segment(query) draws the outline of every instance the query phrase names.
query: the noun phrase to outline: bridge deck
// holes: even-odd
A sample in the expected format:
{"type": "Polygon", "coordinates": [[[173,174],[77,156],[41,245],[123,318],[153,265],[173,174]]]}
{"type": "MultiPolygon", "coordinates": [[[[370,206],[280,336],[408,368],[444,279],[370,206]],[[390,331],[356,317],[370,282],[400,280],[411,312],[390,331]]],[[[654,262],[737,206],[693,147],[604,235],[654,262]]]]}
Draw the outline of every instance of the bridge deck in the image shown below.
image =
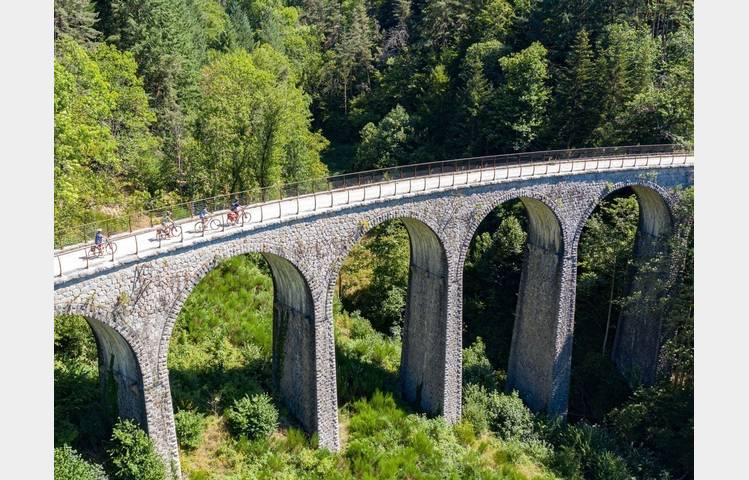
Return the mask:
{"type": "Polygon", "coordinates": [[[584,172],[679,165],[693,165],[694,158],[692,153],[663,153],[663,154],[585,158],[487,168],[387,181],[326,191],[246,206],[245,210],[251,216],[243,225],[227,226],[227,211],[214,212],[213,217],[218,219],[221,225],[218,229],[203,233],[195,230],[196,217],[177,222],[181,227],[181,235],[160,241],[156,237],[157,227],[111,236],[117,247],[115,254],[92,258],[87,253],[91,244],[64,248],[54,252],[54,274],[57,278],[55,283],[100,270],[105,270],[125,260],[156,255],[166,248],[192,244],[253,229],[270,223],[385,198],[397,198],[427,192],[445,190],[461,186],[500,183],[519,179],[572,174],[584,172]]]}

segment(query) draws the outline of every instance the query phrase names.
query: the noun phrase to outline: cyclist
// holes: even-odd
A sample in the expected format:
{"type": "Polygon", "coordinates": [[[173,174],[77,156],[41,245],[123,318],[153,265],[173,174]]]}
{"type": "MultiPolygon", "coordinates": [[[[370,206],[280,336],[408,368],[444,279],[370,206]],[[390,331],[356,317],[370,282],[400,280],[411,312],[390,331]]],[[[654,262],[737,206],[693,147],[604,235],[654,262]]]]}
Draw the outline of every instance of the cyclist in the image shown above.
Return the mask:
{"type": "Polygon", "coordinates": [[[241,206],[238,198],[239,197],[235,197],[233,201],[231,206],[231,210],[232,212],[237,213],[241,206]]]}
{"type": "Polygon", "coordinates": [[[239,216],[239,212],[241,207],[238,197],[235,197],[231,205],[230,211],[227,216],[228,222],[236,222],[239,216]]]}
{"type": "Polygon", "coordinates": [[[162,222],[163,227],[168,227],[172,225],[174,223],[171,217],[171,212],[167,210],[163,213],[162,222]]]}
{"type": "Polygon", "coordinates": [[[171,213],[168,209],[163,213],[161,226],[156,229],[156,233],[158,238],[167,238],[171,236],[172,229],[174,226],[174,222],[171,217],[171,213]]]}
{"type": "Polygon", "coordinates": [[[204,206],[200,212],[199,213],[199,217],[202,223],[203,222],[204,223],[206,219],[210,214],[205,206],[204,206]]]}
{"type": "Polygon", "coordinates": [[[101,251],[103,247],[104,239],[101,229],[97,229],[96,232],[94,240],[94,244],[96,248],[97,248],[101,251]]]}

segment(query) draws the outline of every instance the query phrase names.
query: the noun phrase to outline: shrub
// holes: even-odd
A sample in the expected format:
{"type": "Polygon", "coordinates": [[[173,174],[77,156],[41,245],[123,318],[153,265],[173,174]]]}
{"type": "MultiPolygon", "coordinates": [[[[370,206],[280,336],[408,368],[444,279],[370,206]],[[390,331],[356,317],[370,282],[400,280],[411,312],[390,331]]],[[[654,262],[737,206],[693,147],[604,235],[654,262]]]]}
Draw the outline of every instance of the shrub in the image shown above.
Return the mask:
{"type": "Polygon", "coordinates": [[[303,449],[307,446],[307,438],[304,433],[300,430],[295,428],[289,428],[286,433],[286,440],[283,446],[286,451],[293,452],[297,452],[303,449]]]}
{"type": "Polygon", "coordinates": [[[476,435],[472,424],[464,419],[464,420],[458,423],[453,427],[455,435],[457,439],[461,445],[466,446],[473,444],[476,439],[476,435]]]}
{"type": "Polygon", "coordinates": [[[593,454],[589,464],[586,479],[597,480],[628,480],[632,478],[629,472],[625,462],[621,457],[609,451],[597,452],[593,454]]]}
{"type": "Polygon", "coordinates": [[[487,404],[487,415],[490,429],[498,435],[502,440],[516,440],[527,441],[533,437],[534,429],[534,422],[533,415],[528,408],[524,405],[517,392],[518,391],[514,391],[509,395],[492,392],[489,396],[487,404]]]}
{"type": "Polygon", "coordinates": [[[106,480],[106,476],[101,466],[87,462],[72,448],[68,444],[54,449],[54,478],[57,480],[106,480]]]}
{"type": "Polygon", "coordinates": [[[557,471],[566,478],[575,479],[587,479],[628,480],[632,477],[623,458],[616,454],[614,450],[616,445],[608,433],[600,427],[583,423],[579,423],[575,425],[559,426],[555,434],[555,443],[559,446],[554,463],[557,471]]]}
{"type": "Polygon", "coordinates": [[[114,478],[118,480],[165,480],[165,466],[162,460],[156,452],[153,443],[146,433],[134,422],[130,420],[119,420],[113,430],[111,445],[108,452],[113,469],[114,478]]]}
{"type": "Polygon", "coordinates": [[[189,475],[188,480],[209,480],[210,478],[210,472],[209,472],[205,470],[195,470],[189,473],[189,475]]]}
{"type": "Polygon", "coordinates": [[[225,417],[229,425],[230,430],[237,435],[244,435],[251,439],[255,439],[267,437],[277,429],[278,425],[278,412],[271,399],[266,393],[253,395],[252,397],[246,395],[240,399],[235,401],[233,406],[225,412],[225,417]]]}
{"type": "Polygon", "coordinates": [[[651,451],[658,463],[671,470],[675,477],[690,476],[693,471],[694,433],[693,424],[694,393],[692,388],[683,388],[667,384],[639,389],[626,404],[610,412],[606,418],[606,423],[617,436],[622,444],[627,444],[651,451]]]}
{"type": "Polygon", "coordinates": [[[477,337],[475,341],[468,347],[463,350],[463,382],[466,384],[479,384],[491,390],[498,389],[497,380],[490,362],[486,354],[485,345],[481,337],[477,337]]]}
{"type": "Polygon", "coordinates": [[[489,428],[489,423],[487,413],[488,394],[485,388],[480,385],[474,384],[467,384],[463,390],[463,400],[462,417],[465,421],[470,422],[479,434],[485,431],[489,428]]]}
{"type": "Polygon", "coordinates": [[[200,444],[205,427],[205,417],[199,413],[186,410],[181,410],[175,414],[175,425],[178,441],[180,446],[188,450],[196,449],[200,444]]]}

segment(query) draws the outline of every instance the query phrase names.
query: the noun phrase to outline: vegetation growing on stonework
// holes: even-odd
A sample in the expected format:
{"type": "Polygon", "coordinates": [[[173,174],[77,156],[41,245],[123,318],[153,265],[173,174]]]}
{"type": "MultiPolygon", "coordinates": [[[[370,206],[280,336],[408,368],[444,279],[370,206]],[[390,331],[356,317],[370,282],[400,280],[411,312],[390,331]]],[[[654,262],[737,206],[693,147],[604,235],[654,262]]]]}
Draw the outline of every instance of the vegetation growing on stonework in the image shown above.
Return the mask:
{"type": "MultiPolygon", "coordinates": [[[[55,234],[82,223],[202,197],[345,172],[476,155],[622,144],[674,143],[689,146],[693,138],[693,6],[691,1],[595,2],[582,10],[573,2],[535,2],[516,0],[55,0],[55,32],[55,234]]],[[[673,216],[681,220],[665,254],[637,266],[633,254],[640,209],[632,190],[613,190],[588,219],[580,241],[568,424],[558,423],[531,412],[505,384],[528,224],[523,203],[508,201],[491,212],[478,227],[465,261],[463,297],[463,418],[456,426],[420,413],[400,396],[401,333],[406,319],[410,251],[408,232],[400,220],[360,228],[368,234],[352,248],[340,272],[334,306],[337,385],[343,450],[339,454],[317,449],[317,436],[307,434],[282,403],[272,381],[273,283],[268,266],[259,254],[224,260],[197,284],[180,313],[167,356],[183,475],[188,479],[301,478],[649,479],[692,478],[693,422],[692,189],[682,191],[673,216]],[[638,301],[629,287],[635,267],[658,269],[665,262],[675,265],[673,281],[657,308],[663,317],[665,338],[657,381],[653,387],[630,387],[610,360],[620,312],[638,301]]],[[[118,418],[115,386],[107,376],[100,382],[95,339],[85,319],[62,315],[55,319],[55,474],[61,478],[163,478],[166,472],[146,434],[134,423],[118,418]]]]}

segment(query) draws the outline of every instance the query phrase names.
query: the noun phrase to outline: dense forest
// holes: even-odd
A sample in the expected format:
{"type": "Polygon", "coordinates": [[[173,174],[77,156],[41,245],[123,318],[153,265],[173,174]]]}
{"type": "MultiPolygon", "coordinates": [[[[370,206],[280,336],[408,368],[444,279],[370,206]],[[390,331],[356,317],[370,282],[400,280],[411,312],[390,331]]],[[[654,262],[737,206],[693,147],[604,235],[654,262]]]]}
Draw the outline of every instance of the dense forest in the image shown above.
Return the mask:
{"type": "MultiPolygon", "coordinates": [[[[688,0],[432,0],[55,0],[54,190],[56,235],[82,223],[179,202],[344,172],[475,155],[607,145],[672,143],[690,147],[693,140],[693,3],[688,0]]],[[[637,265],[632,253],[640,211],[632,190],[612,191],[588,220],[580,244],[569,414],[566,425],[532,413],[504,385],[527,228],[523,203],[510,201],[494,210],[480,225],[465,263],[463,420],[455,426],[421,414],[399,394],[400,337],[408,288],[409,237],[397,219],[374,228],[352,251],[340,272],[336,311],[336,361],[343,448],[339,454],[315,449],[316,437],[304,434],[279,399],[271,380],[272,282],[268,266],[259,255],[228,259],[202,280],[183,307],[168,354],[183,474],[188,479],[322,478],[673,479],[692,478],[693,413],[692,226],[685,221],[664,256],[648,262],[675,262],[679,275],[660,307],[667,337],[655,386],[631,388],[609,360],[619,312],[637,303],[637,293],[628,289],[634,271],[654,265],[637,265]]],[[[166,471],[146,434],[134,423],[119,419],[108,382],[99,383],[95,340],[83,318],[55,318],[55,477],[62,479],[162,479],[166,471]]],[[[685,189],[678,207],[680,218],[690,219],[694,192],[685,189]]]]}

